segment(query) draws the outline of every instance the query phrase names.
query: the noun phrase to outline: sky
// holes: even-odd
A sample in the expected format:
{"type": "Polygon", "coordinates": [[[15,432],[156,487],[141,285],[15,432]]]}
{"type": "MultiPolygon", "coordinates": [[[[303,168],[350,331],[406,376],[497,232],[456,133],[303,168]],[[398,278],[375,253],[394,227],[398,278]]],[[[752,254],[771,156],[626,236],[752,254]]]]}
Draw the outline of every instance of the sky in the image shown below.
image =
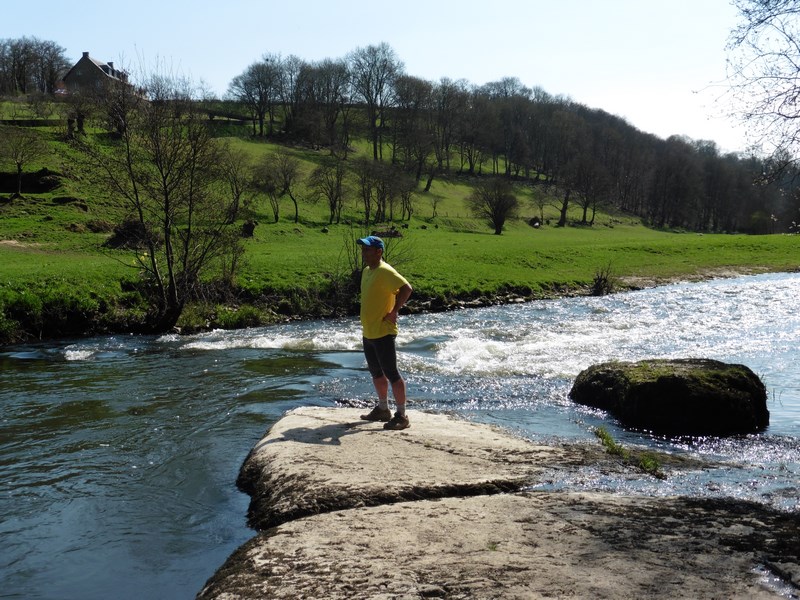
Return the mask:
{"type": "Polygon", "coordinates": [[[295,55],[307,61],[342,58],[357,48],[387,42],[410,75],[436,82],[445,77],[478,85],[514,76],[524,85],[617,115],[638,129],[665,138],[675,134],[716,142],[722,152],[744,151],[749,146],[745,131],[724,100],[728,35],[739,19],[729,0],[408,0],[383,4],[358,0],[139,0],[134,2],[38,0],[34,4],[1,0],[0,39],[31,37],[58,43],[71,61],[77,61],[85,50],[102,63],[111,61],[132,73],[165,71],[187,77],[222,97],[232,79],[266,54],[295,55]]]}

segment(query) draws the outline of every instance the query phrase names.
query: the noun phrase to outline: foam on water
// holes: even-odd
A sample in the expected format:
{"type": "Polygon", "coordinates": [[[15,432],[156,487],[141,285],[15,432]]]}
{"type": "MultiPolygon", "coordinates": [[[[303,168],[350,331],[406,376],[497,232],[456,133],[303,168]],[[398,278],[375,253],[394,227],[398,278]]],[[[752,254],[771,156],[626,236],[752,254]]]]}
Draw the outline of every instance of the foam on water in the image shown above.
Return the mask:
{"type": "Polygon", "coordinates": [[[93,350],[87,349],[71,349],[67,348],[64,353],[66,360],[71,361],[80,361],[87,360],[94,356],[97,353],[93,350]]]}
{"type": "MultiPolygon", "coordinates": [[[[423,373],[436,372],[448,377],[469,376],[499,377],[530,376],[561,380],[571,379],[591,364],[611,360],[633,361],[649,358],[703,357],[746,364],[764,378],[775,399],[792,409],[800,403],[800,385],[795,365],[800,361],[796,341],[800,336],[800,318],[796,298],[800,296],[800,276],[783,274],[748,277],[697,284],[681,284],[599,298],[575,298],[518,305],[403,317],[397,345],[404,368],[423,373]]],[[[222,351],[240,348],[317,352],[349,352],[361,350],[360,329],[356,318],[326,322],[298,323],[233,332],[217,331],[177,341],[183,350],[222,351]]]]}
{"type": "MultiPolygon", "coordinates": [[[[198,588],[239,544],[252,535],[245,525],[247,499],[235,490],[236,473],[249,449],[284,412],[301,404],[372,403],[375,394],[361,352],[361,333],[357,317],[183,336],[121,336],[4,349],[0,354],[0,390],[4,411],[0,423],[0,532],[5,543],[0,572],[7,594],[36,598],[49,589],[52,597],[106,598],[173,597],[198,588]],[[93,565],[90,582],[85,565],[93,565]]],[[[672,286],[599,298],[578,298],[402,317],[398,346],[400,366],[408,381],[411,408],[453,411],[468,419],[495,424],[534,440],[594,440],[594,428],[603,426],[622,444],[707,459],[722,467],[673,473],[667,482],[643,477],[615,478],[588,467],[569,476],[557,472],[544,486],[661,495],[729,496],[757,501],[787,510],[800,510],[800,347],[799,275],[782,274],[672,286]],[[582,369],[601,361],[692,356],[744,363],[764,379],[770,394],[771,423],[766,433],[727,439],[666,440],[624,430],[605,413],[574,405],[567,397],[572,381],[582,369]]]]}

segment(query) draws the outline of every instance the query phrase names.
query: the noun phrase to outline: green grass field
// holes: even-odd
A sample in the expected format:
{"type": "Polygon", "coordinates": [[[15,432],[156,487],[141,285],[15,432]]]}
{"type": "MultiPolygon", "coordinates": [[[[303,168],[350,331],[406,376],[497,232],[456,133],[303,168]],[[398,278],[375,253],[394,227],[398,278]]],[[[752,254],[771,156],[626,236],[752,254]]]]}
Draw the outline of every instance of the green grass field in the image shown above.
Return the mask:
{"type": "MultiPolygon", "coordinates": [[[[430,192],[417,194],[414,200],[414,217],[407,223],[394,222],[404,237],[390,240],[385,257],[411,280],[416,298],[489,296],[513,290],[532,298],[564,293],[585,293],[599,271],[608,267],[615,278],[655,282],[733,272],[790,271],[800,269],[800,237],[784,235],[756,236],[668,232],[649,229],[630,216],[599,214],[593,227],[531,227],[526,222],[540,211],[530,200],[530,191],[518,193],[523,207],[518,218],[507,223],[503,236],[494,235],[490,227],[470,216],[464,202],[471,190],[469,180],[454,175],[449,179],[436,179],[430,192]]],[[[26,292],[42,295],[47,291],[115,301],[124,294],[120,281],[136,278],[131,252],[102,248],[112,226],[122,220],[123,212],[105,190],[97,188],[72,149],[60,141],[58,130],[41,130],[49,139],[50,153],[37,164],[26,167],[26,173],[46,168],[61,174],[61,185],[52,191],[0,203],[0,297],[26,292]]],[[[281,219],[275,224],[266,198],[256,198],[253,205],[257,225],[254,238],[245,240],[245,259],[238,275],[238,284],[252,293],[292,293],[312,288],[349,269],[354,239],[369,232],[361,225],[354,191],[343,216],[350,224],[329,225],[326,205],[310,201],[310,190],[299,187],[300,223],[294,223],[294,210],[288,197],[281,206],[281,219]]],[[[253,163],[276,148],[271,143],[230,138],[230,143],[246,151],[253,163]]],[[[306,174],[326,153],[295,150],[306,174]]],[[[557,222],[555,206],[545,208],[545,218],[557,222]]],[[[576,221],[581,217],[577,210],[570,217],[576,221]]]]}

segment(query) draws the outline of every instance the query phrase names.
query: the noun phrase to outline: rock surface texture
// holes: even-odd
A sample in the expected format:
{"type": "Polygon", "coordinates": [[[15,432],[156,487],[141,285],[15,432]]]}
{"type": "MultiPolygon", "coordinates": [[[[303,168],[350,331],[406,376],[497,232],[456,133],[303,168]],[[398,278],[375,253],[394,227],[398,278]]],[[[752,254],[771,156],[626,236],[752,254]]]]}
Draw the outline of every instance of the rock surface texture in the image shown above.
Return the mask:
{"type": "MultiPolygon", "coordinates": [[[[553,491],[561,479],[572,478],[588,469],[609,476],[634,479],[644,477],[604,454],[598,445],[575,446],[537,445],[485,425],[476,425],[439,414],[410,412],[412,428],[398,432],[383,431],[382,424],[359,421],[359,410],[343,408],[301,408],[287,414],[250,453],[240,473],[240,484],[252,497],[249,520],[259,533],[234,553],[197,595],[203,599],[310,598],[403,598],[779,598],[775,584],[797,594],[800,577],[799,516],[775,512],[752,503],[673,497],[633,497],[606,493],[553,491]]],[[[696,464],[674,462],[667,469],[701,468],[696,464]]]]}
{"type": "Polygon", "coordinates": [[[759,378],[746,366],[705,359],[676,359],[672,360],[648,360],[637,362],[609,362],[592,366],[579,374],[569,394],[570,398],[577,403],[605,410],[617,418],[623,426],[667,436],[723,436],[759,432],[769,425],[766,388],[759,378]]]}

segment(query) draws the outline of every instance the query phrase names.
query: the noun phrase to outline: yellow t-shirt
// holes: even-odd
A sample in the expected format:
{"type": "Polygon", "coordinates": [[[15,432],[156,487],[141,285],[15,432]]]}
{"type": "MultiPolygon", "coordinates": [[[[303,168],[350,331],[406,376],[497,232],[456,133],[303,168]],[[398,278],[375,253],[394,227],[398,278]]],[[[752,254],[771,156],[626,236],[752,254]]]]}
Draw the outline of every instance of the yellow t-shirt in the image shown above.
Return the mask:
{"type": "Polygon", "coordinates": [[[361,278],[361,295],[360,316],[364,338],[376,339],[389,335],[397,335],[398,331],[397,325],[383,319],[393,309],[395,302],[395,297],[401,287],[407,284],[407,280],[388,264],[382,260],[376,268],[364,267],[361,278]]]}

